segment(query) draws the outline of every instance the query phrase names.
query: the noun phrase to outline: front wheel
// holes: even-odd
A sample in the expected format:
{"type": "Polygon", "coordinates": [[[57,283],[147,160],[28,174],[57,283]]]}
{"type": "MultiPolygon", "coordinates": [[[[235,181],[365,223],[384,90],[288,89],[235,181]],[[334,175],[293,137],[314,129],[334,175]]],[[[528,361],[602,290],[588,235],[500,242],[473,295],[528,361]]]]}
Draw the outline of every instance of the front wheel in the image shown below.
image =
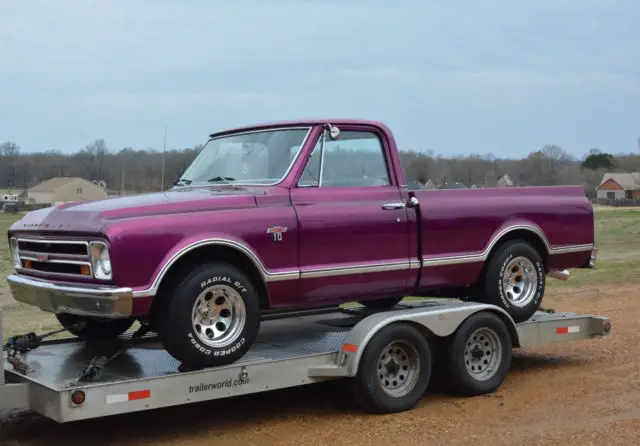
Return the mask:
{"type": "Polygon", "coordinates": [[[525,241],[517,240],[512,240],[500,247],[491,258],[479,290],[478,300],[495,305],[505,310],[513,319],[516,323],[525,321],[532,317],[539,308],[545,291],[545,268],[542,258],[535,248],[525,241]]]}
{"type": "Polygon", "coordinates": [[[235,267],[227,264],[216,263],[203,265],[194,269],[164,296],[159,296],[163,301],[156,316],[154,325],[163,344],[168,353],[188,367],[195,369],[231,364],[242,357],[250,348],[257,336],[260,324],[260,307],[259,296],[255,287],[245,274],[235,267]]]}

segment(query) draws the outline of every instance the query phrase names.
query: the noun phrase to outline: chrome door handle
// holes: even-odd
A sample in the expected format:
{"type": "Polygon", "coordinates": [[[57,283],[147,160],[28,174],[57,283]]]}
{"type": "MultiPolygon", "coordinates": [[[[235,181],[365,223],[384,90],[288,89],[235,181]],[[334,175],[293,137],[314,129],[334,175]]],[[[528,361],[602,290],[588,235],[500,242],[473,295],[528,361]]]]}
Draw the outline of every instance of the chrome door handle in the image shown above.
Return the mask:
{"type": "Polygon", "coordinates": [[[383,204],[382,207],[383,210],[397,210],[401,209],[405,207],[405,204],[401,202],[397,202],[395,203],[391,203],[383,204]]]}

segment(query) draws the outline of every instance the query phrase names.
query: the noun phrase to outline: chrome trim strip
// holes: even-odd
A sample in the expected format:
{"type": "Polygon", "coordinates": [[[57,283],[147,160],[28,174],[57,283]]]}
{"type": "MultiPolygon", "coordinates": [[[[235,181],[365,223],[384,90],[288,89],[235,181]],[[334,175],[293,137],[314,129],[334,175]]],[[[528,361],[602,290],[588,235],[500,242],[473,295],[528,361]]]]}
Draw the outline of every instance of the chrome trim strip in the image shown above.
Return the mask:
{"type": "Polygon", "coordinates": [[[526,225],[516,225],[505,228],[501,231],[492,239],[483,252],[477,254],[465,255],[456,255],[445,257],[441,257],[427,258],[423,259],[423,267],[432,267],[470,263],[482,262],[487,259],[491,251],[504,235],[516,230],[527,230],[539,236],[546,248],[550,256],[556,255],[589,251],[593,248],[594,244],[570,245],[555,247],[551,246],[543,233],[534,226],[526,225]]]}
{"type": "Polygon", "coordinates": [[[406,269],[406,270],[410,269],[411,262],[391,262],[387,263],[379,263],[367,265],[342,267],[338,268],[326,268],[303,271],[301,271],[300,277],[301,279],[330,277],[379,272],[385,272],[396,271],[406,269]]]}
{"type": "Polygon", "coordinates": [[[381,262],[336,268],[327,268],[308,270],[293,269],[275,273],[267,269],[255,251],[243,243],[221,238],[204,239],[190,244],[178,251],[165,263],[153,282],[151,287],[141,290],[133,291],[133,297],[143,297],[155,295],[161,282],[172,265],[181,257],[196,248],[213,245],[224,246],[236,249],[248,257],[257,268],[266,283],[293,280],[325,277],[393,271],[405,269],[411,270],[421,268],[480,262],[484,261],[500,238],[509,232],[520,229],[526,229],[540,236],[551,255],[588,251],[592,249],[594,245],[572,245],[557,247],[551,247],[542,233],[536,227],[524,225],[516,225],[504,229],[493,238],[485,250],[480,254],[430,258],[422,260],[415,258],[400,262],[381,262]]]}
{"type": "MultiPolygon", "coordinates": [[[[91,268],[91,263],[82,261],[71,260],[51,259],[44,260],[40,260],[35,257],[21,256],[21,260],[29,260],[41,263],[49,263],[62,264],[83,265],[87,265],[91,268]]],[[[46,270],[42,272],[47,272],[46,270]]]]}
{"type": "Polygon", "coordinates": [[[75,244],[75,245],[79,244],[84,245],[88,248],[88,241],[76,240],[52,239],[30,238],[17,238],[17,242],[35,243],[46,244],[75,244]]]}
{"type": "MultiPolygon", "coordinates": [[[[76,259],[85,259],[89,257],[88,255],[78,254],[71,254],[49,253],[43,253],[41,254],[46,254],[50,256],[54,256],[61,259],[58,260],[71,259],[69,260],[76,259]]],[[[19,250],[19,254],[25,254],[23,258],[36,256],[42,253],[35,251],[19,250]]]]}
{"type": "Polygon", "coordinates": [[[555,247],[551,249],[550,255],[557,255],[575,253],[583,252],[588,251],[592,251],[594,245],[588,244],[590,245],[568,245],[559,247],[555,247]]]}

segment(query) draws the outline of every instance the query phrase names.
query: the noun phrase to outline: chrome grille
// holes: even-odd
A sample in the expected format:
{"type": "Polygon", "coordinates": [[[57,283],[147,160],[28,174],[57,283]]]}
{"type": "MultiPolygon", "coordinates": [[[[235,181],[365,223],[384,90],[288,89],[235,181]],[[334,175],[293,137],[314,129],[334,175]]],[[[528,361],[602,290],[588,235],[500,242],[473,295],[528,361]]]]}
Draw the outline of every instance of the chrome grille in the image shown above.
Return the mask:
{"type": "Polygon", "coordinates": [[[83,241],[61,240],[27,239],[21,238],[17,240],[21,267],[22,271],[42,275],[70,276],[92,278],[92,267],[88,242],[83,241]]]}

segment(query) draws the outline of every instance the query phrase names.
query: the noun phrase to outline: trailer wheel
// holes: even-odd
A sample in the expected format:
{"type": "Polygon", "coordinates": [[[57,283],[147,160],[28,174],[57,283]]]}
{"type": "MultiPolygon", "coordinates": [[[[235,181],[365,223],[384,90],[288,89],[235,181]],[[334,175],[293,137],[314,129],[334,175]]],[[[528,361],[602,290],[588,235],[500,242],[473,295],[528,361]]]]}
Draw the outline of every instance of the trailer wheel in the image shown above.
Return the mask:
{"type": "Polygon", "coordinates": [[[364,410],[374,413],[390,413],[408,410],[415,406],[423,396],[430,381],[432,362],[431,351],[428,340],[417,328],[405,323],[395,323],[381,329],[368,343],[361,358],[358,368],[358,373],[351,383],[354,396],[356,401],[364,410]]]}
{"type": "Polygon", "coordinates": [[[511,240],[500,247],[490,259],[486,274],[482,281],[483,285],[480,289],[478,300],[498,306],[506,311],[516,323],[525,321],[532,317],[538,309],[545,291],[545,268],[541,256],[533,246],[523,240],[511,240]]]}
{"type": "Polygon", "coordinates": [[[506,325],[498,315],[488,312],[481,312],[470,316],[458,329],[452,336],[443,351],[445,355],[445,378],[453,393],[463,396],[474,396],[493,392],[501,385],[507,374],[510,366],[512,354],[512,343],[510,334],[506,325]]]}
{"type": "Polygon", "coordinates": [[[84,341],[91,342],[107,341],[118,337],[128,330],[133,325],[134,319],[109,319],[93,317],[87,317],[64,313],[62,314],[56,314],[57,321],[70,333],[84,341]]]}
{"type": "Polygon", "coordinates": [[[155,316],[154,325],[166,351],[189,368],[197,369],[231,364],[242,357],[250,349],[258,334],[260,323],[260,307],[259,296],[255,286],[244,273],[234,266],[220,263],[202,265],[193,270],[174,286],[168,295],[161,296],[161,303],[155,316]]]}

